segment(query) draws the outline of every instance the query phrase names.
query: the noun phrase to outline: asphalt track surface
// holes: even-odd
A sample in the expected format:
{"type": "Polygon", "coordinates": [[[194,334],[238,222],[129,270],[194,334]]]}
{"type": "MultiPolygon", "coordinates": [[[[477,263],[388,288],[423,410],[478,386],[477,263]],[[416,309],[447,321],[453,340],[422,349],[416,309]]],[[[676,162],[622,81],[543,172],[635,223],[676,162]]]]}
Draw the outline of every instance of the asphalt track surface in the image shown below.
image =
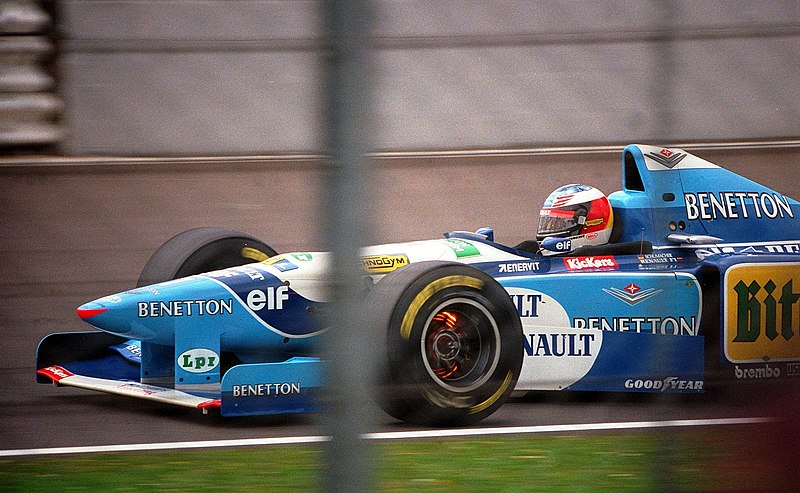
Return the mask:
{"type": "MultiPolygon", "coordinates": [[[[109,445],[313,436],[323,434],[319,415],[296,415],[225,418],[213,414],[205,415],[198,411],[77,389],[34,384],[31,369],[21,369],[3,375],[4,382],[12,382],[16,386],[6,388],[0,415],[3,419],[2,446],[0,451],[70,447],[87,447],[109,445]]],[[[785,400],[785,392],[754,390],[745,391],[728,389],[709,395],[690,395],[572,394],[540,393],[514,398],[493,415],[480,423],[478,428],[529,427],[594,423],[669,422],[688,420],[782,420],[797,410],[785,408],[787,404],[796,405],[797,401],[785,400]]],[[[375,432],[409,432],[423,429],[397,421],[382,412],[375,406],[375,432]]]]}
{"type": "MultiPolygon", "coordinates": [[[[0,257],[5,278],[0,283],[0,391],[0,450],[319,435],[319,418],[311,415],[225,419],[185,409],[77,389],[35,384],[34,353],[39,339],[49,332],[84,329],[73,310],[84,301],[131,287],[150,251],[172,234],[200,225],[224,225],[265,237],[280,251],[311,250],[322,244],[313,232],[319,229],[314,209],[319,199],[320,166],[300,159],[278,162],[202,163],[195,167],[155,161],[128,163],[20,160],[0,162],[0,196],[4,212],[0,257]]],[[[539,204],[554,187],[579,179],[609,192],[619,187],[619,153],[593,152],[386,158],[377,177],[379,192],[375,210],[377,243],[439,236],[444,231],[494,225],[500,241],[514,243],[532,235],[539,204]]],[[[510,427],[560,424],[767,417],[783,422],[796,419],[798,389],[743,390],[725,385],[705,396],[578,395],[540,394],[513,400],[485,421],[479,427],[510,427]]],[[[796,147],[759,147],[744,149],[706,148],[693,152],[793,196],[800,197],[800,150],[796,147]]],[[[376,431],[409,431],[414,429],[376,411],[376,431]]]]}

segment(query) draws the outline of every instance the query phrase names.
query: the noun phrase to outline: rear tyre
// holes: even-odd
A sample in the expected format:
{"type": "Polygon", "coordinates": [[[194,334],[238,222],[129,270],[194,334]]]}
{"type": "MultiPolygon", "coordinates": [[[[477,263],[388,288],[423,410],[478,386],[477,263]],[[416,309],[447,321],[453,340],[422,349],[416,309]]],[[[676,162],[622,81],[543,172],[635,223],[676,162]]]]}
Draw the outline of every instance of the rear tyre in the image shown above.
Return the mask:
{"type": "Polygon", "coordinates": [[[387,275],[370,292],[366,306],[373,314],[373,329],[384,334],[383,357],[379,363],[381,379],[378,391],[378,400],[384,410],[397,419],[425,426],[465,426],[479,421],[496,411],[514,390],[522,366],[523,348],[521,323],[515,307],[505,289],[487,274],[464,264],[437,262],[415,263],[387,275]]]}
{"type": "Polygon", "coordinates": [[[138,287],[197,274],[259,261],[276,255],[275,250],[254,237],[235,231],[223,228],[201,227],[180,233],[167,241],[153,253],[143,268],[136,286],[138,287]]]}

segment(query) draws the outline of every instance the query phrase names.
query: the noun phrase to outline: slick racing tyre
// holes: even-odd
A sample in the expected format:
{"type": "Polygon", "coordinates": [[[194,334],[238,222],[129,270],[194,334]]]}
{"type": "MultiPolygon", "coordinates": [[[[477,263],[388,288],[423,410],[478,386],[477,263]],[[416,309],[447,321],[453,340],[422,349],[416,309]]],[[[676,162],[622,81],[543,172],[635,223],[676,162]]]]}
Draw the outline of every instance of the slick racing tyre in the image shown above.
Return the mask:
{"type": "Polygon", "coordinates": [[[201,227],[180,233],[168,240],[154,252],[143,268],[136,286],[138,287],[197,274],[259,261],[276,255],[276,251],[264,243],[246,234],[223,228],[201,227]]]}
{"type": "Polygon", "coordinates": [[[378,386],[378,400],[384,410],[397,419],[425,426],[464,426],[480,421],[498,409],[514,389],[522,366],[523,344],[521,323],[516,309],[505,289],[487,274],[466,265],[446,262],[417,262],[387,275],[372,288],[365,306],[373,315],[371,329],[384,333],[383,356],[379,362],[381,380],[378,386]]]}

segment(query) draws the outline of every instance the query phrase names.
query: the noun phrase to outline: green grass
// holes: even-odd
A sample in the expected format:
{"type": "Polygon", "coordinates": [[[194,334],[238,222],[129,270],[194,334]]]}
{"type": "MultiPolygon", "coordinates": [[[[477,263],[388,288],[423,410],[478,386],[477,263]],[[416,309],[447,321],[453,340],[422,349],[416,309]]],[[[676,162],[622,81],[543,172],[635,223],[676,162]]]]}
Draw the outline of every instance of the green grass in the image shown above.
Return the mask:
{"type": "MultiPolygon", "coordinates": [[[[796,466],[782,471],[781,462],[769,453],[770,444],[762,430],[752,436],[750,427],[733,427],[723,430],[674,430],[652,433],[528,436],[501,436],[478,439],[451,439],[369,443],[377,455],[373,481],[376,491],[451,492],[607,492],[630,491],[741,492],[778,490],[785,473],[796,475],[796,466]]],[[[8,492],[127,492],[155,491],[178,492],[320,491],[324,460],[322,445],[314,445],[160,452],[112,453],[0,460],[0,490],[8,492]]]]}

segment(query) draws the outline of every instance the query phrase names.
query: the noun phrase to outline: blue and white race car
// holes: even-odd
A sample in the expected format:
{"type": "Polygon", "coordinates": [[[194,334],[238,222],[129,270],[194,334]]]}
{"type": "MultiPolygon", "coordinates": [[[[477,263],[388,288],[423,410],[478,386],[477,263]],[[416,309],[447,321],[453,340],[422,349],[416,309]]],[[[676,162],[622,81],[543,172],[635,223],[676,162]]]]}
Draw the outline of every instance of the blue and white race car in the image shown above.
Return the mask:
{"type": "MultiPolygon", "coordinates": [[[[361,251],[361,266],[370,285],[363,305],[369,307],[368,330],[377,335],[380,367],[376,374],[379,404],[393,417],[424,425],[462,425],[474,423],[494,412],[514,390],[560,390],[700,393],[705,390],[708,371],[720,371],[738,379],[775,379],[800,374],[800,202],[679,149],[631,145],[622,150],[622,189],[607,197],[614,215],[610,243],[574,249],[569,238],[553,237],[513,247],[494,242],[492,230],[447,233],[440,239],[373,246],[361,251]]],[[[204,409],[219,409],[223,416],[311,412],[321,409],[320,391],[325,382],[324,362],[319,358],[319,336],[328,329],[326,280],[331,256],[325,252],[278,253],[250,236],[217,228],[201,228],[181,233],[163,245],[146,264],[137,288],[87,303],[77,309],[78,315],[99,331],[50,334],[40,342],[37,353],[38,380],[204,409]]]]}

